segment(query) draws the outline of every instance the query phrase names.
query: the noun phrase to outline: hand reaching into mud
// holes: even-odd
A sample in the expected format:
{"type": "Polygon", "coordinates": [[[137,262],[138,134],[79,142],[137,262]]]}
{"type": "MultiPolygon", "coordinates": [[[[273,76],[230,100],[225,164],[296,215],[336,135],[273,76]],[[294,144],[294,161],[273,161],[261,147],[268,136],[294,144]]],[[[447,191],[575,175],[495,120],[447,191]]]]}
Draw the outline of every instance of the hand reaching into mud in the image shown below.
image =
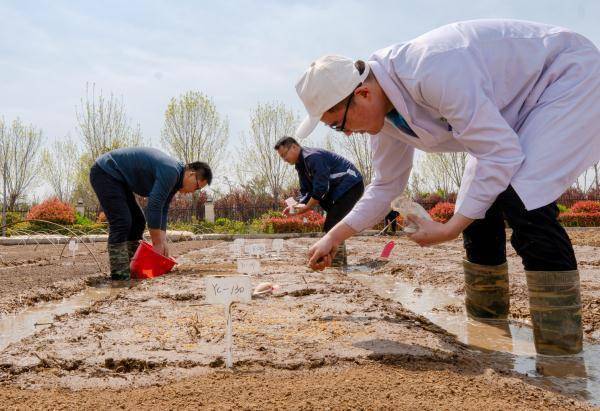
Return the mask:
{"type": "Polygon", "coordinates": [[[308,253],[309,261],[309,265],[311,269],[318,271],[322,270],[327,267],[331,266],[333,258],[335,254],[337,247],[333,245],[333,241],[327,236],[325,236],[311,246],[308,253]]]}

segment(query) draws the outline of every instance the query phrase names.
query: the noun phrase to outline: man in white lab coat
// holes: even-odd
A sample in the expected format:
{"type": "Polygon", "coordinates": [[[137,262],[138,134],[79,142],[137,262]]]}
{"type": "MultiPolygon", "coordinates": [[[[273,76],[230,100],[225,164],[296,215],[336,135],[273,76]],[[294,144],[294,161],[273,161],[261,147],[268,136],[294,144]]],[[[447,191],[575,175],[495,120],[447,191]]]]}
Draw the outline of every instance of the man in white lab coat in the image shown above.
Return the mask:
{"type": "Polygon", "coordinates": [[[413,40],[376,51],[366,63],[339,56],[325,56],[313,62],[297,83],[296,89],[309,114],[296,133],[296,138],[303,139],[321,122],[348,135],[355,132],[370,133],[375,177],[354,209],[326,235],[311,247],[309,266],[319,270],[330,264],[338,244],[354,234],[372,226],[387,213],[392,199],[405,189],[411,168],[414,148],[429,152],[467,151],[470,155],[458,196],[455,215],[445,224],[415,219],[420,229],[409,238],[424,246],[451,240],[463,233],[466,256],[464,261],[467,311],[475,318],[506,318],[508,311],[508,276],[506,262],[504,220],[514,229],[511,240],[526,269],[536,347],[541,354],[569,354],[581,351],[581,308],[577,265],[570,239],[557,220],[558,211],[554,200],[588,167],[600,159],[600,54],[594,44],[582,36],[564,28],[514,20],[479,20],[451,24],[432,31],[413,40]]]}

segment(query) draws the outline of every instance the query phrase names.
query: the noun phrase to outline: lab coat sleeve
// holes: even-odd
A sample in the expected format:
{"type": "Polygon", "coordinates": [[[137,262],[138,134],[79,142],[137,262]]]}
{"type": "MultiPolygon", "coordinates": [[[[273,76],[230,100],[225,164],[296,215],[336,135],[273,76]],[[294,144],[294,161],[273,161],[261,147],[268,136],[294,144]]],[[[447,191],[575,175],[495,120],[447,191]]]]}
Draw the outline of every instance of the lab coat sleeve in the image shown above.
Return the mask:
{"type": "Polygon", "coordinates": [[[472,156],[465,169],[456,205],[456,212],[472,219],[481,219],[500,193],[505,190],[524,160],[524,156],[518,136],[505,120],[493,100],[492,81],[484,68],[480,67],[475,56],[465,49],[460,49],[438,56],[427,63],[426,73],[422,78],[420,89],[424,104],[438,110],[452,127],[454,136],[472,156]]]}
{"type": "Polygon", "coordinates": [[[403,191],[407,184],[412,166],[414,148],[384,133],[380,133],[370,137],[371,141],[372,159],[375,176],[366,189],[362,197],[350,212],[342,221],[356,231],[359,232],[372,227],[383,219],[390,210],[390,202],[403,191]]]}

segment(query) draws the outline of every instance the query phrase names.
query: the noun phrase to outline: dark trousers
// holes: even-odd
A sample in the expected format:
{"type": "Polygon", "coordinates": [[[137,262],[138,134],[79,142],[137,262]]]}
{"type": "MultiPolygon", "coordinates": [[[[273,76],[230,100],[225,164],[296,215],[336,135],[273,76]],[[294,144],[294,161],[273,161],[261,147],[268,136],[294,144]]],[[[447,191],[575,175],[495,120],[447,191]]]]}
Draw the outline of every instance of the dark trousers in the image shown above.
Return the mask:
{"type": "Polygon", "coordinates": [[[504,192],[500,194],[487,212],[484,219],[474,221],[463,233],[464,245],[468,261],[483,265],[499,265],[506,262],[506,246],[505,219],[512,231],[511,244],[521,258],[526,271],[565,271],[577,269],[577,262],[571,242],[565,230],[558,222],[559,211],[555,202],[531,211],[527,211],[521,200],[510,185],[504,192]]]}
{"type": "Polygon", "coordinates": [[[327,215],[324,224],[323,231],[328,232],[349,213],[361,197],[364,191],[364,185],[362,181],[355,185],[334,202],[332,205],[327,207],[327,215]]]}
{"type": "Polygon", "coordinates": [[[396,233],[397,229],[397,218],[399,215],[398,211],[392,210],[385,216],[384,221],[384,227],[387,227],[389,223],[390,225],[386,230],[386,232],[396,233]]]}
{"type": "Polygon", "coordinates": [[[122,243],[128,241],[136,241],[142,239],[146,223],[144,215],[140,207],[136,201],[133,193],[126,184],[116,179],[106,172],[95,163],[90,170],[90,182],[96,194],[107,219],[109,227],[109,232],[108,243],[113,244],[122,243]]]}

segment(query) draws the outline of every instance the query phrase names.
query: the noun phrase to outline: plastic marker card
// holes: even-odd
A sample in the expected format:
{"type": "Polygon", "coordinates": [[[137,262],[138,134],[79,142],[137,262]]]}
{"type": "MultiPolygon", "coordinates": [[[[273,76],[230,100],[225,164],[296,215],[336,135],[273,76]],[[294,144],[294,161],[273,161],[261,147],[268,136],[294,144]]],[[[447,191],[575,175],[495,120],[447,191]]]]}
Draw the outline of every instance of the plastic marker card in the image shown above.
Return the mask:
{"type": "Polygon", "coordinates": [[[284,244],[283,239],[279,238],[277,239],[273,239],[272,244],[272,250],[276,252],[279,252],[283,250],[283,248],[284,244]]]}
{"type": "Polygon", "coordinates": [[[209,276],[205,277],[206,296],[206,302],[210,304],[217,304],[227,306],[232,303],[237,302],[250,302],[252,295],[252,288],[250,278],[247,276],[241,275],[243,276],[209,276]]]}
{"type": "Polygon", "coordinates": [[[266,248],[265,244],[247,244],[245,248],[246,253],[250,255],[257,256],[258,256],[262,255],[266,253],[266,248]]]}
{"type": "Polygon", "coordinates": [[[235,239],[231,245],[230,246],[230,251],[238,255],[242,253],[243,251],[244,244],[245,240],[243,239],[235,239]]]}
{"type": "Polygon", "coordinates": [[[68,246],[69,250],[73,253],[77,251],[78,249],[78,243],[74,240],[70,240],[68,244],[68,246]]]}
{"type": "Polygon", "coordinates": [[[260,264],[260,260],[256,259],[241,259],[237,261],[237,272],[241,274],[259,274],[261,266],[260,264]]]}

